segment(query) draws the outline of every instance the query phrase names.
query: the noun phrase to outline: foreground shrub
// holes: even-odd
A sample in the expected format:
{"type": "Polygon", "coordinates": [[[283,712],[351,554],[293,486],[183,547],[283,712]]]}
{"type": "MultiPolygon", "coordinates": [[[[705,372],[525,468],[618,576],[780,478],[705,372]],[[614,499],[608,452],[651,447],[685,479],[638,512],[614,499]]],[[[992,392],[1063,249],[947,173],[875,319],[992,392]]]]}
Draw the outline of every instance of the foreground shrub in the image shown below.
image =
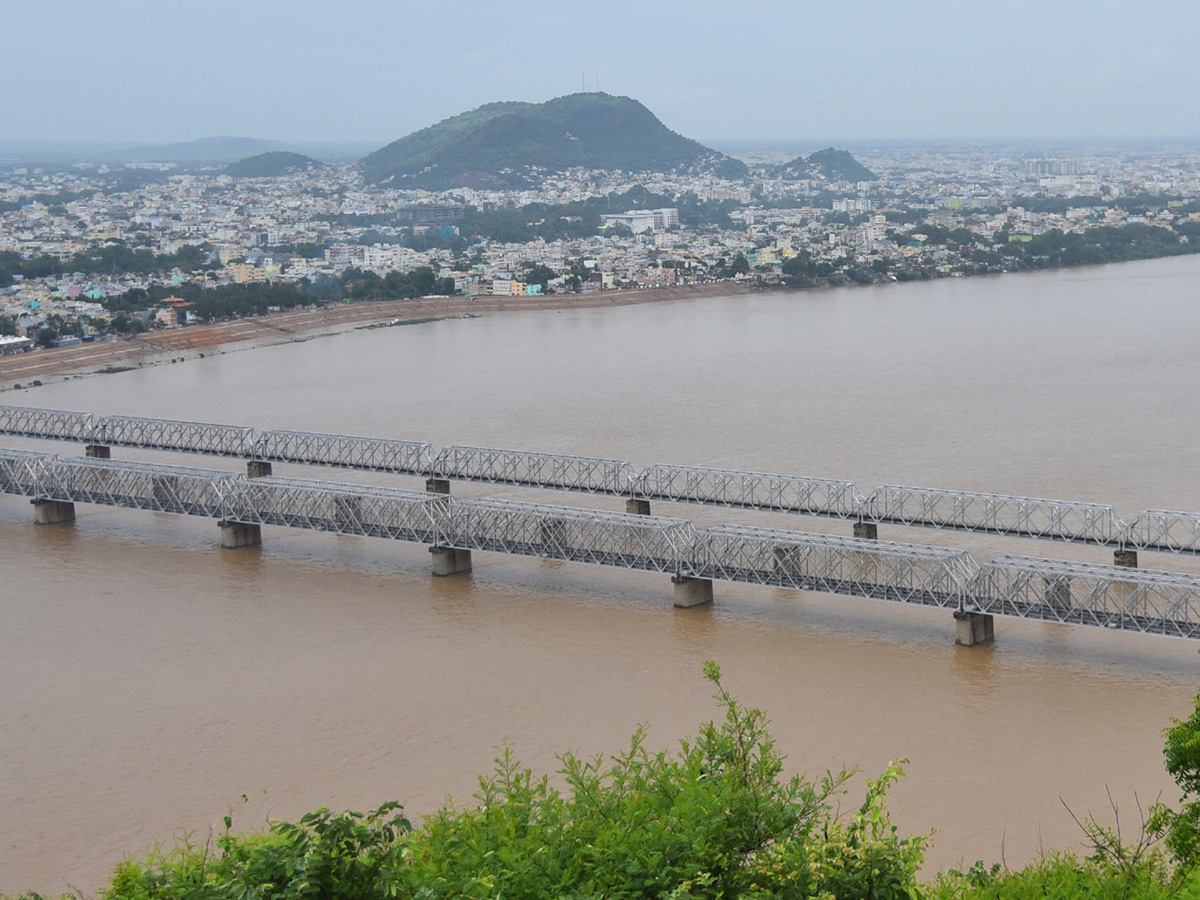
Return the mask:
{"type": "Polygon", "coordinates": [[[184,845],[123,863],[115,872],[105,900],[358,900],[362,898],[608,898],[826,897],[832,900],[909,898],[919,894],[914,877],[923,858],[924,836],[900,838],[884,807],[887,789],[903,772],[895,763],[868,787],[859,811],[843,821],[833,813],[832,799],[843,792],[850,773],[828,774],[817,780],[782,777],[784,761],[768,732],[765,713],[743,707],[721,685],[719,667],[708,662],[704,675],[714,684],[724,720],[705,724],[674,752],[649,752],[640,728],[626,750],[606,760],[561,756],[565,793],[503,753],[492,775],[482,779],[472,807],[448,806],[413,830],[394,802],[369,813],[316,811],[295,823],[274,822],[267,832],[237,835],[227,832],[209,846],[184,845]]]}

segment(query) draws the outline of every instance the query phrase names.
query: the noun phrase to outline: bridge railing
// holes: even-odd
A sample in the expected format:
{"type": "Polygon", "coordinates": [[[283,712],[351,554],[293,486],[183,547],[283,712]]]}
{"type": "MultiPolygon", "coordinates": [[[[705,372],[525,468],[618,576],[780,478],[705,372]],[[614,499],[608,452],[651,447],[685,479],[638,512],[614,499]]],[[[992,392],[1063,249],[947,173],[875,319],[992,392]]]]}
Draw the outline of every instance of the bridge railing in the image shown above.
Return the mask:
{"type": "Polygon", "coordinates": [[[864,517],[872,521],[917,526],[932,526],[960,530],[1102,544],[1118,543],[1123,536],[1125,525],[1119,520],[1113,507],[1105,505],[994,494],[882,485],[863,500],[864,517]]]}
{"type": "Polygon", "coordinates": [[[447,498],[424,493],[383,488],[271,476],[239,480],[221,511],[223,519],[249,524],[279,525],[342,534],[378,537],[411,542],[436,543],[439,533],[438,521],[447,498]]]}
{"type": "Polygon", "coordinates": [[[46,409],[7,406],[0,406],[0,432],[14,435],[83,442],[91,439],[92,429],[92,415],[84,413],[46,409]]]}
{"type": "Polygon", "coordinates": [[[91,441],[98,444],[170,450],[220,456],[249,457],[254,441],[254,431],[248,427],[184,421],[122,416],[109,416],[95,420],[91,441]]]}
{"type": "Polygon", "coordinates": [[[431,474],[441,477],[527,486],[559,488],[588,493],[622,494],[627,492],[634,471],[627,461],[499,449],[458,446],[451,446],[440,451],[432,461],[431,474]]]}
{"type": "Polygon", "coordinates": [[[663,464],[654,464],[636,475],[633,480],[632,496],[645,499],[660,499],[759,510],[804,513],[850,519],[857,514],[855,484],[849,481],[663,464]]]}
{"type": "Polygon", "coordinates": [[[740,526],[722,525],[699,530],[689,556],[694,569],[686,573],[701,577],[952,608],[958,608],[965,586],[978,568],[967,551],[821,534],[813,534],[740,526]]]}
{"type": "Polygon", "coordinates": [[[972,611],[1046,621],[1111,628],[1153,634],[1195,638],[1200,637],[1200,576],[1169,572],[1025,557],[1005,556],[985,563],[967,588],[968,606],[972,611]]]}
{"type": "Polygon", "coordinates": [[[252,456],[260,460],[294,462],[316,465],[405,474],[428,474],[433,451],[429,443],[375,438],[282,430],[273,430],[259,434],[252,447],[252,456]]]}
{"type": "Polygon", "coordinates": [[[472,550],[487,550],[539,558],[565,560],[651,571],[675,573],[679,569],[681,557],[691,543],[695,528],[686,520],[497,500],[453,500],[446,506],[440,539],[444,546],[472,550]]]}

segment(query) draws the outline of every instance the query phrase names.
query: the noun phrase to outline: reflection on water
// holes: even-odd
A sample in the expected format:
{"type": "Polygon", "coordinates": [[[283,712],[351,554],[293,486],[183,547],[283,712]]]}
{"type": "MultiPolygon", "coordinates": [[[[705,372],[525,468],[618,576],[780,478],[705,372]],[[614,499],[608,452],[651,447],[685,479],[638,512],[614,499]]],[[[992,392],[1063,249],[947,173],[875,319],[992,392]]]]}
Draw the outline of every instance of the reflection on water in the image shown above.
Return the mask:
{"type": "MultiPolygon", "coordinates": [[[[186,829],[201,835],[231,807],[244,827],[325,805],[362,807],[397,797],[419,815],[452,796],[467,799],[503,741],[535,769],[554,771],[557,752],[617,750],[642,721],[656,746],[669,746],[715,712],[699,664],[716,658],[741,700],[766,708],[793,767],[814,773],[848,764],[873,775],[892,757],[911,759],[893,804],[905,829],[937,828],[931,866],[1005,855],[1010,865],[1080,838],[1058,797],[1078,812],[1107,810],[1106,787],[1122,805],[1174,795],[1161,766],[1161,728],[1189,711],[1196,686],[1196,647],[1186,642],[1000,620],[994,647],[955,648],[949,614],[868,601],[719,584],[714,607],[674,611],[667,577],[478,554],[470,576],[432,580],[426,548],[265,528],[262,549],[219,551],[213,522],[83,507],[74,526],[33,528],[27,501],[0,498],[0,761],[0,891],[94,889],[121,855],[186,829]]],[[[1147,507],[1200,509],[1200,431],[1193,410],[1198,259],[1179,259],[1082,271],[805,294],[751,296],[604,310],[515,314],[362,332],[49,386],[5,400],[83,410],[504,447],[847,478],[867,489],[885,481],[1114,503],[1126,518],[1147,507]]],[[[881,537],[964,545],[982,558],[1001,551],[1108,562],[1105,550],[881,528],[881,537]]],[[[733,515],[656,503],[657,512],[718,522],[733,515]]],[[[772,517],[759,523],[842,532],[849,525],[772,517]]],[[[614,508],[608,499],[539,494],[533,500],[614,508]]],[[[527,496],[513,489],[455,486],[464,495],[527,496]]],[[[1197,569],[1196,562],[1147,557],[1142,564],[1197,569]]]]}

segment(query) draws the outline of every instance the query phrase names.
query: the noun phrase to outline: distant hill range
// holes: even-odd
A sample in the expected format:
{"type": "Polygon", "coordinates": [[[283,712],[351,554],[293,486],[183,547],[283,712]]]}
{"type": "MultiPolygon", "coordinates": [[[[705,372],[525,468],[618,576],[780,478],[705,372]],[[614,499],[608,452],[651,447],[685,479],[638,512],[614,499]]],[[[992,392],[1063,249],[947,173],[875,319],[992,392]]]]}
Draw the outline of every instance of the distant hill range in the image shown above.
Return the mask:
{"type": "Polygon", "coordinates": [[[230,164],[225,170],[225,174],[235,177],[253,178],[274,177],[290,173],[304,171],[317,167],[323,167],[324,164],[308,156],[288,151],[271,151],[246,158],[230,164]]]}
{"type": "Polygon", "coordinates": [[[842,181],[853,182],[878,180],[878,176],[853,157],[848,151],[835,149],[831,147],[815,152],[806,158],[802,156],[780,166],[767,167],[769,172],[777,177],[791,179],[805,179],[818,175],[830,181],[842,181]]]}
{"type": "Polygon", "coordinates": [[[360,163],[367,181],[403,188],[444,189],[457,186],[504,188],[534,183],[539,175],[577,167],[629,171],[710,171],[737,179],[747,173],[745,164],[667,129],[646,107],[633,99],[597,92],[567,95],[544,103],[500,102],[482,106],[403,137],[365,157],[360,163]]]}

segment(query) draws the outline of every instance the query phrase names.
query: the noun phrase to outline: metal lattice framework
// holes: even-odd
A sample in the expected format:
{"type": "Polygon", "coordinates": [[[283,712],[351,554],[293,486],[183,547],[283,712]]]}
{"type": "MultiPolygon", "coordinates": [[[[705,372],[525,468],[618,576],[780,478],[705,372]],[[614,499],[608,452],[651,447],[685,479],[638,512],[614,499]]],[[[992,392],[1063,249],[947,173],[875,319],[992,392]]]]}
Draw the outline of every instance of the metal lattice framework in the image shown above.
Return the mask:
{"type": "Polygon", "coordinates": [[[671,573],[676,573],[694,539],[695,527],[686,520],[496,500],[455,500],[448,504],[439,541],[442,546],[473,550],[484,550],[531,557],[582,562],[622,568],[671,573]]]}
{"type": "Polygon", "coordinates": [[[632,495],[646,499],[663,499],[693,503],[760,510],[774,510],[850,519],[858,514],[855,484],[850,481],[659,464],[649,467],[634,477],[632,495]]]}
{"type": "Polygon", "coordinates": [[[281,430],[256,433],[249,427],[120,416],[98,418],[79,412],[0,406],[0,432],[14,435],[187,452],[536,487],[755,510],[776,511],[844,519],[1068,541],[1106,546],[1200,555],[1200,514],[1147,509],[1127,525],[1109,505],[971,492],[884,485],[863,497],[851,481],[660,464],[639,471],[628,461],[453,445],[436,452],[429,443],[281,430]]]}
{"type": "Polygon", "coordinates": [[[6,406],[0,406],[0,433],[23,436],[85,442],[90,440],[92,428],[92,418],[90,414],[66,411],[6,406]]]}
{"type": "Polygon", "coordinates": [[[448,499],[435,495],[382,488],[276,477],[241,479],[228,497],[222,512],[223,519],[248,524],[268,524],[341,534],[375,537],[411,542],[436,543],[439,535],[438,518],[448,499]]]}
{"type": "Polygon", "coordinates": [[[261,433],[252,443],[252,448],[246,455],[262,460],[279,461],[403,474],[426,474],[429,470],[432,451],[428,443],[327,434],[275,430],[261,433]]]}
{"type": "Polygon", "coordinates": [[[587,493],[626,494],[634,471],[630,463],[618,460],[475,447],[451,446],[444,449],[434,457],[431,472],[438,477],[563,489],[587,493]]]}
{"type": "Polygon", "coordinates": [[[1200,576],[1169,572],[1042,559],[1008,556],[987,562],[967,587],[969,609],[990,614],[1187,638],[1200,638],[1200,576]]]}
{"type": "Polygon", "coordinates": [[[228,522],[275,525],[428,544],[436,547],[488,551],[794,589],[857,596],[989,614],[1189,638],[1200,638],[1200,576],[1023,557],[1002,557],[979,568],[966,551],[817,534],[733,526],[698,528],[686,520],[495,500],[458,500],[442,495],[281,477],[249,478],[220,471],[2,450],[0,454],[0,492],[47,500],[88,503],[222,519],[228,522]]]}
{"type": "Polygon", "coordinates": [[[1099,544],[1115,544],[1123,541],[1125,527],[1111,506],[1056,500],[1045,500],[997,494],[979,493],[883,485],[863,501],[865,519],[873,522],[921,526],[1099,544]]]}
{"type": "Polygon", "coordinates": [[[1138,549],[1199,554],[1200,550],[1200,514],[1157,510],[1147,510],[1138,515],[1128,527],[1128,542],[1131,547],[1138,549]]]}
{"type": "Polygon", "coordinates": [[[246,457],[253,442],[253,430],[247,427],[183,421],[121,416],[109,416],[95,420],[91,441],[97,444],[171,450],[219,456],[246,457]]]}
{"type": "Polygon", "coordinates": [[[37,490],[26,494],[42,499],[93,504],[215,518],[221,516],[227,501],[240,479],[228,473],[183,467],[105,460],[52,458],[39,467],[37,490]]]}
{"type": "Polygon", "coordinates": [[[691,554],[689,574],[706,578],[953,608],[961,606],[964,587],[978,568],[967,551],[818,534],[812,534],[737,526],[714,526],[698,532],[691,554]]]}

